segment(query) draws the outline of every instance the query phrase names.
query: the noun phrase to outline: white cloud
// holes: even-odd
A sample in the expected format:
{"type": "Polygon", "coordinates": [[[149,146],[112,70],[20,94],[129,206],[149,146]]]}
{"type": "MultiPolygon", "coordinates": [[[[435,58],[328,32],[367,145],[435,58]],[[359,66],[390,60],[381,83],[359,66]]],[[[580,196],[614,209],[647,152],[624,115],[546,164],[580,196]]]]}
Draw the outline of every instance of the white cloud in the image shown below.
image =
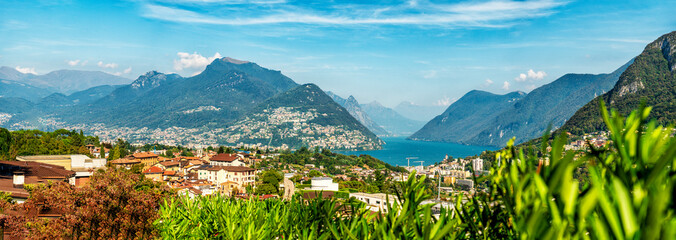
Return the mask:
{"type": "Polygon", "coordinates": [[[19,66],[18,65],[15,69],[20,72],[26,74],[31,73],[29,74],[34,74],[38,75],[37,74],[35,70],[35,68],[33,68],[27,67],[23,68],[19,66]]]}
{"type": "Polygon", "coordinates": [[[197,53],[190,54],[185,52],[178,52],[177,55],[179,58],[178,60],[174,60],[174,68],[176,71],[180,71],[184,69],[200,69],[205,67],[209,64],[214,60],[222,57],[219,52],[215,53],[213,57],[205,57],[197,53]]]}
{"type": "Polygon", "coordinates": [[[534,80],[541,80],[548,75],[543,71],[538,71],[536,72],[532,69],[530,69],[526,72],[528,73],[522,73],[517,76],[517,77],[513,79],[518,82],[523,82],[527,80],[533,81],[534,80]]]}
{"type": "Polygon", "coordinates": [[[506,80],[503,84],[502,89],[507,90],[509,90],[510,87],[510,83],[507,81],[506,80]]]}
{"type": "Polygon", "coordinates": [[[441,106],[448,106],[452,104],[452,103],[456,101],[456,99],[452,99],[446,96],[445,96],[441,99],[437,100],[436,104],[434,105],[441,106]]]}
{"type": "Polygon", "coordinates": [[[124,74],[128,74],[132,71],[132,67],[128,67],[127,69],[123,70],[123,72],[124,74]]]}
{"type": "Polygon", "coordinates": [[[163,5],[156,3],[146,4],[142,13],[144,17],[174,22],[228,25],[245,25],[293,23],[332,25],[362,25],[366,24],[413,25],[440,25],[450,27],[472,27],[501,28],[513,26],[524,19],[530,19],[548,16],[554,13],[556,8],[568,4],[554,0],[536,0],[524,1],[502,0],[491,0],[482,2],[439,4],[426,1],[410,1],[394,6],[387,6],[375,4],[329,4],[326,8],[333,8],[338,10],[329,12],[291,4],[277,4],[274,8],[258,7],[261,3],[254,3],[234,5],[219,8],[220,11],[213,11],[214,6],[201,6],[206,9],[198,9],[194,11],[196,5],[188,3],[175,3],[163,5]],[[200,12],[211,12],[209,16],[200,12]]]}
{"type": "Polygon", "coordinates": [[[80,62],[80,60],[68,60],[67,62],[69,66],[75,66],[79,64],[80,62]]]}
{"type": "Polygon", "coordinates": [[[116,63],[104,63],[101,61],[100,61],[96,64],[100,67],[105,68],[109,68],[113,69],[118,67],[118,64],[116,63]]]}
{"type": "Polygon", "coordinates": [[[425,71],[421,72],[423,73],[423,78],[428,79],[432,78],[436,78],[437,76],[437,71],[433,70],[428,70],[430,71],[425,71]]]}
{"type": "Polygon", "coordinates": [[[494,82],[490,79],[486,79],[485,82],[487,86],[492,85],[494,82]]]}
{"type": "Polygon", "coordinates": [[[536,72],[531,69],[530,69],[527,74],[528,74],[528,78],[536,80],[541,80],[547,75],[544,71],[540,71],[536,72]]]}
{"type": "Polygon", "coordinates": [[[518,82],[522,82],[527,80],[527,75],[523,73],[522,72],[519,76],[514,79],[514,80],[518,82]]]}

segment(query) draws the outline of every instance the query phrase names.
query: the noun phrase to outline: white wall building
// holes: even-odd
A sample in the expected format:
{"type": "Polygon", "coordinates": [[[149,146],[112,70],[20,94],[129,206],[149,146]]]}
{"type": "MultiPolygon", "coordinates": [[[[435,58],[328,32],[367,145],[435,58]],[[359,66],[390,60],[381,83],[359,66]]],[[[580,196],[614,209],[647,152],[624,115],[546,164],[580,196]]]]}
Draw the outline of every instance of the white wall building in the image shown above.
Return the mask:
{"type": "Polygon", "coordinates": [[[309,190],[328,191],[338,191],[339,189],[339,184],[337,183],[333,183],[333,179],[328,177],[316,177],[311,179],[311,189],[309,190]]]}
{"type": "Polygon", "coordinates": [[[358,200],[363,202],[367,204],[367,208],[372,211],[377,212],[379,211],[386,212],[388,211],[388,205],[392,205],[396,202],[398,198],[393,195],[389,195],[382,193],[368,194],[370,193],[358,193],[349,193],[350,198],[354,197],[358,200]]]}
{"type": "Polygon", "coordinates": [[[473,159],[473,169],[475,174],[477,174],[483,171],[483,159],[479,158],[475,158],[477,159],[473,159]]]}

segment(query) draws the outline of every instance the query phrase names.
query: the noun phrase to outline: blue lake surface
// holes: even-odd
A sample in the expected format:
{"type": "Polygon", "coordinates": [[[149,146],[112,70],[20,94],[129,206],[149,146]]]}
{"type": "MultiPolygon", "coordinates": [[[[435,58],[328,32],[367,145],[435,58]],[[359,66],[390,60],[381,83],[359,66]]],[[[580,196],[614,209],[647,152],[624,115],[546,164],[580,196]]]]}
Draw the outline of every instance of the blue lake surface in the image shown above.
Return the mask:
{"type": "Polygon", "coordinates": [[[385,162],[395,166],[407,166],[407,157],[417,157],[419,158],[411,161],[411,165],[420,165],[420,163],[415,161],[424,161],[424,165],[430,165],[436,162],[442,161],[446,154],[455,158],[477,155],[486,150],[496,150],[499,148],[484,146],[478,146],[464,145],[452,143],[416,141],[406,140],[405,137],[380,138],[386,142],[382,150],[360,151],[338,151],[338,153],[349,155],[355,155],[368,154],[385,162]]]}

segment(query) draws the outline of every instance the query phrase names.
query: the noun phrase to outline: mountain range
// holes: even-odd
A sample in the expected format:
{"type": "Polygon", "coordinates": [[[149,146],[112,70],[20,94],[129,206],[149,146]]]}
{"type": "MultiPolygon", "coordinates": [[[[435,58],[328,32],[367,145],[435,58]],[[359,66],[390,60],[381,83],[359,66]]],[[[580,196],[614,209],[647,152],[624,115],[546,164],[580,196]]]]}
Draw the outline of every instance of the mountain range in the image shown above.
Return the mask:
{"type": "Polygon", "coordinates": [[[132,80],[98,71],[61,70],[53,71],[43,75],[37,75],[29,73],[22,73],[13,68],[4,66],[0,68],[0,80],[9,80],[29,85],[33,87],[43,89],[53,93],[56,92],[68,95],[72,93],[103,85],[113,85],[128,84],[132,80]]]}
{"type": "MultiPolygon", "coordinates": [[[[121,137],[131,141],[153,141],[171,144],[198,144],[207,145],[231,143],[236,144],[270,144],[274,147],[286,146],[293,148],[304,146],[319,146],[333,138],[347,139],[347,135],[359,141],[334,142],[324,145],[333,149],[378,149],[382,143],[373,133],[363,126],[315,85],[304,87],[313,91],[299,91],[300,86],[281,72],[264,68],[254,63],[227,58],[215,59],[201,74],[186,78],[173,74],[168,74],[152,71],[141,76],[130,84],[122,85],[102,85],[68,95],[57,92],[31,102],[15,97],[0,98],[7,102],[15,102],[23,107],[0,107],[0,113],[11,116],[2,122],[3,126],[14,128],[39,128],[44,129],[67,128],[78,128],[103,137],[104,139],[121,137]],[[255,142],[243,138],[237,142],[228,142],[234,135],[243,137],[246,132],[237,132],[229,129],[238,123],[263,116],[285,118],[287,115],[275,115],[272,110],[262,107],[271,105],[270,101],[283,105],[278,108],[291,108],[290,114],[300,111],[313,112],[317,115],[310,120],[306,118],[291,120],[277,127],[278,131],[295,136],[294,140],[255,142]],[[308,101],[294,102],[287,98],[280,98],[294,92],[297,98],[308,98],[308,101]],[[334,131],[334,137],[321,135],[321,131],[334,131]],[[302,122],[310,125],[297,125],[302,122]],[[318,126],[322,129],[311,129],[318,126]]],[[[261,129],[247,128],[247,132],[265,131],[265,126],[260,125],[261,129]]],[[[258,124],[250,122],[250,126],[258,124]]]]}
{"type": "Polygon", "coordinates": [[[454,103],[441,115],[436,117],[409,138],[415,140],[453,142],[472,145],[497,146],[504,146],[510,138],[516,137],[516,143],[521,143],[540,136],[550,126],[555,129],[563,125],[578,109],[591,100],[611,89],[618,80],[620,75],[633,61],[633,59],[610,74],[567,74],[550,83],[537,88],[527,94],[521,92],[499,95],[478,91],[471,91],[454,103]]]}
{"type": "Polygon", "coordinates": [[[361,104],[351,95],[346,99],[339,96],[329,91],[327,94],[336,102],[348,110],[348,112],[374,133],[379,136],[391,136],[395,137],[402,136],[409,136],[421,127],[426,122],[413,120],[405,117],[400,114],[393,109],[385,107],[376,101],[366,104],[361,104]]]}

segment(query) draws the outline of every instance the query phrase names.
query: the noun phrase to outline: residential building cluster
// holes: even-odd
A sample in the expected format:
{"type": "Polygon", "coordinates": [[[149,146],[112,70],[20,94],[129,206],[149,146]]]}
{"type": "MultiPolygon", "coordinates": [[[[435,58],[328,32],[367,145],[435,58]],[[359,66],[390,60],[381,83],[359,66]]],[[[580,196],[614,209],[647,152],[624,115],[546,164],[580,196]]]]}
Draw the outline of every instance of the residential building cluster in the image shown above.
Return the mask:
{"type": "Polygon", "coordinates": [[[374,149],[378,147],[377,143],[372,140],[359,131],[355,130],[348,130],[342,126],[320,125],[312,121],[319,116],[316,110],[303,111],[290,107],[281,107],[270,110],[264,110],[263,113],[254,114],[252,117],[248,117],[228,127],[224,138],[227,143],[240,145],[260,143],[260,141],[268,141],[269,145],[275,143],[275,139],[284,139],[287,141],[298,142],[298,145],[317,147],[329,149],[374,149]]]}
{"type": "Polygon", "coordinates": [[[119,168],[125,168],[130,169],[136,166],[140,167],[142,172],[146,177],[155,181],[166,183],[170,187],[178,189],[178,192],[189,196],[206,195],[219,193],[228,196],[233,194],[246,193],[246,187],[255,185],[255,178],[256,170],[247,166],[261,160],[247,153],[223,153],[217,154],[212,151],[200,157],[192,157],[178,156],[174,158],[165,158],[151,152],[137,152],[123,158],[117,159],[110,161],[110,165],[119,168]]]}

